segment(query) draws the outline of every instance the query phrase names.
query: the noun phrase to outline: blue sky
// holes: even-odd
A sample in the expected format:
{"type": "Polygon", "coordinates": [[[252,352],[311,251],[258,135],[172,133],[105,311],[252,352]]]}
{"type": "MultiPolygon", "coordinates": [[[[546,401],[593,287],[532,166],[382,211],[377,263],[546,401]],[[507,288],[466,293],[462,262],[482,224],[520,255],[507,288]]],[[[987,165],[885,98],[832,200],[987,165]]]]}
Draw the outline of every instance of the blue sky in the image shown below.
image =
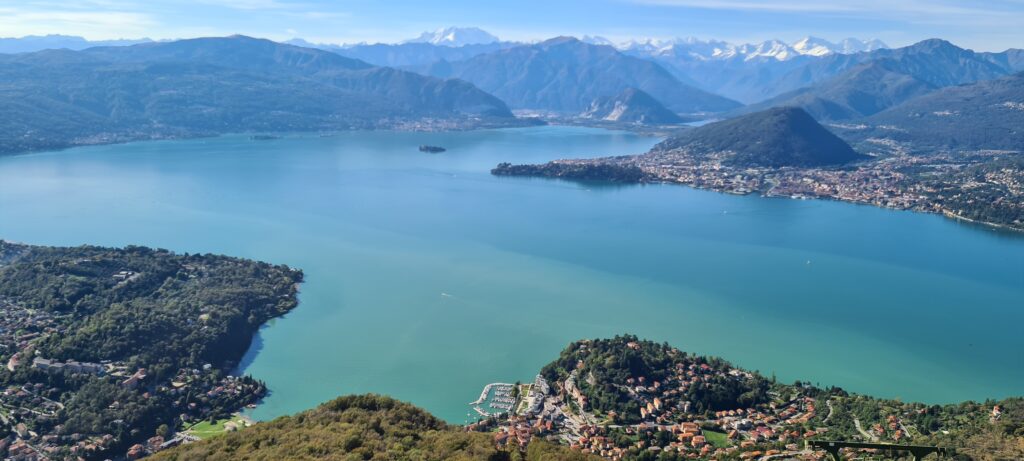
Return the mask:
{"type": "Polygon", "coordinates": [[[299,37],[323,43],[392,42],[416,36],[421,32],[447,26],[480,26],[504,39],[535,40],[560,35],[601,35],[618,40],[629,38],[691,36],[749,43],[774,38],[791,41],[810,34],[835,41],[846,37],[879,38],[896,47],[937,36],[976,50],[999,51],[1009,47],[1024,48],[1024,0],[955,1],[951,0],[792,0],[770,1],[748,0],[459,0],[455,1],[297,0],[0,0],[0,36],[61,33],[96,39],[148,37],[158,39],[232,34],[238,33],[275,39],[299,37]]]}

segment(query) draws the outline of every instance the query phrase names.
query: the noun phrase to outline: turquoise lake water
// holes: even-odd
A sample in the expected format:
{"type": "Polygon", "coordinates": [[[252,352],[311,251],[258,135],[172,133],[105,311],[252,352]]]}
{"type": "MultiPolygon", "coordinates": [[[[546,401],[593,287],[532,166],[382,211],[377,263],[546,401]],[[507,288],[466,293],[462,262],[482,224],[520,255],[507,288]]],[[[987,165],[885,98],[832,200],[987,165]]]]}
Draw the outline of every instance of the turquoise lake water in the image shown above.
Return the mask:
{"type": "Polygon", "coordinates": [[[267,383],[273,392],[252,416],[265,419],[302,410],[344,393],[379,392],[414,402],[453,422],[462,422],[486,382],[529,380],[571,340],[629,332],[694,352],[717,355],[785,381],[801,379],[881,396],[940,403],[1024,394],[1024,237],[938,217],[834,202],[734,196],[665,185],[610,187],[537,179],[491,177],[487,171],[499,162],[538,162],[556,158],[641,153],[658,140],[629,134],[580,128],[545,127],[459,133],[358,132],[326,137],[296,135],[273,141],[251,141],[245,136],[90,147],[0,159],[0,238],[38,244],[150,245],[185,252],[213,252],[290,264],[306,272],[298,309],[261,330],[242,367],[267,383]],[[419,144],[445,145],[450,151],[436,156],[416,151],[419,144]]]}

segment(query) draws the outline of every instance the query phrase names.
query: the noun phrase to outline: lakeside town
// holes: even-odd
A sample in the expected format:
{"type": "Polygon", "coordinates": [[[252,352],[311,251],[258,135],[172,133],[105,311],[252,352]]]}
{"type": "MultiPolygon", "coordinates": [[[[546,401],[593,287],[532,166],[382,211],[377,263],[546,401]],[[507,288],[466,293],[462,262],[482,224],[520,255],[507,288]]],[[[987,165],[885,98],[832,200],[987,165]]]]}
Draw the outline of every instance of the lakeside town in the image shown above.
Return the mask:
{"type": "Polygon", "coordinates": [[[642,155],[587,159],[558,160],[542,165],[518,166],[500,164],[493,172],[500,174],[559,177],[567,179],[597,180],[602,178],[625,182],[661,182],[742,195],[754,193],[769,197],[786,197],[798,199],[829,199],[894,209],[942,214],[948,217],[1016,230],[1024,230],[1024,158],[1015,152],[997,151],[982,151],[963,153],[935,153],[925,156],[906,154],[893,145],[891,154],[843,167],[735,167],[724,162],[725,155],[694,155],[685,149],[655,150],[642,155]],[[585,171],[586,177],[575,177],[585,171]],[[597,167],[606,169],[588,171],[597,167]]]}
{"type": "MultiPolygon", "coordinates": [[[[809,440],[853,440],[888,444],[934,443],[933,434],[951,434],[941,423],[941,411],[926,405],[884,401],[846,393],[837,389],[821,390],[807,384],[785,385],[771,383],[755,374],[718,361],[709,361],[671,349],[666,352],[673,363],[664,370],[651,370],[661,378],[610,372],[608,376],[626,376],[624,380],[604,381],[596,376],[590,359],[604,352],[613,357],[621,353],[621,344],[606,345],[616,340],[640,356],[656,346],[627,337],[606,340],[601,353],[587,350],[597,344],[588,340],[575,343],[562,356],[584,357],[563,378],[551,382],[539,374],[531,384],[516,384],[514,410],[488,417],[467,426],[467,430],[492,433],[496,446],[525,449],[534,438],[556,441],[580,452],[597,455],[610,460],[635,459],[646,453],[658,459],[729,459],[752,460],[795,459],[816,461],[830,459],[825,451],[812,449],[809,440]],[[766,390],[763,400],[742,404],[745,394],[738,399],[722,398],[708,406],[707,394],[723,389],[740,389],[753,394],[760,385],[766,390]],[[613,388],[619,399],[598,403],[591,398],[613,388]]],[[[985,425],[997,425],[1004,409],[1000,404],[981,404],[973,414],[985,425]]],[[[865,450],[862,455],[871,455],[875,450],[865,450]]]]}
{"type": "MultiPolygon", "coordinates": [[[[689,401],[679,401],[678,396],[688,386],[707,378],[711,373],[709,368],[696,366],[680,370],[670,380],[649,382],[643,377],[631,378],[625,387],[640,403],[640,422],[629,424],[616,423],[617,415],[613,412],[602,415],[593,412],[586,397],[575,384],[576,374],[551,386],[539,374],[532,384],[523,385],[523,391],[514,411],[489,417],[468,426],[468,430],[494,432],[494,443],[500,446],[526,448],[534,436],[557,441],[583,453],[594,454],[610,460],[619,460],[641,451],[678,453],[692,459],[705,459],[737,454],[740,459],[771,459],[777,457],[816,460],[824,459],[823,452],[809,451],[804,442],[829,431],[827,427],[807,431],[800,428],[816,415],[815,399],[804,396],[792,396],[786,401],[763,409],[743,408],[716,412],[714,418],[704,419],[691,412],[689,401]]],[[[733,370],[725,376],[732,378],[741,377],[746,372],[733,370]]]]}

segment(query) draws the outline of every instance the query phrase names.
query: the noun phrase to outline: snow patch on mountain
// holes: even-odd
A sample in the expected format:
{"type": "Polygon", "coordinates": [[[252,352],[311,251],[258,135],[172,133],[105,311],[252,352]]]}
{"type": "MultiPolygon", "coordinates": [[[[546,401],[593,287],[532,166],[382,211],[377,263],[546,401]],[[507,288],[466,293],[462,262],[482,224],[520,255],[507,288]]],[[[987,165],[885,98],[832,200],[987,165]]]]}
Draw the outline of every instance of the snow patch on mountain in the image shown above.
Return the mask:
{"type": "Polygon", "coordinates": [[[772,59],[784,61],[801,56],[813,56],[818,57],[834,54],[849,54],[888,48],[884,43],[878,40],[862,40],[851,38],[845,39],[838,43],[815,37],[807,37],[791,44],[778,40],[770,40],[753,44],[736,44],[715,40],[702,40],[690,37],[671,39],[650,39],[630,40],[617,44],[617,48],[628,53],[652,56],[665,56],[688,57],[694,60],[727,60],[736,59],[748,61],[758,59],[772,59]]]}
{"type": "Polygon", "coordinates": [[[792,48],[798,53],[803,55],[820,56],[824,56],[829,54],[836,53],[838,49],[837,45],[820,38],[812,37],[809,36],[792,44],[792,48]]]}

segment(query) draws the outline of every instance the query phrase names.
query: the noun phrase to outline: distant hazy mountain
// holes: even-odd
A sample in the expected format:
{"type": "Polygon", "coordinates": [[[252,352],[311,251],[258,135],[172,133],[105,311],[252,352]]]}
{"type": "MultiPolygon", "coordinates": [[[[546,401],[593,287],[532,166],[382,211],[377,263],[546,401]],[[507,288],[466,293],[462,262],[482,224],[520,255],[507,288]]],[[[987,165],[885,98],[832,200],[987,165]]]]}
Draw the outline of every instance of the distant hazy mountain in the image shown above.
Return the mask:
{"type": "Polygon", "coordinates": [[[0,53],[18,53],[31,52],[49,49],[59,49],[80,50],[97,46],[124,46],[150,42],[152,41],[146,38],[140,39],[133,39],[90,41],[78,36],[58,35],[48,35],[44,36],[26,36],[18,38],[0,38],[0,53]]]}
{"type": "MultiPolygon", "coordinates": [[[[837,43],[811,37],[789,44],[776,40],[753,44],[736,45],[716,40],[702,40],[694,38],[633,40],[617,44],[606,38],[598,36],[585,36],[579,41],[593,45],[613,46],[625,54],[658,62],[684,84],[748,103],[756,102],[811,84],[813,80],[784,85],[776,84],[775,80],[824,56],[885,48],[885,44],[876,40],[847,39],[837,43]]],[[[398,67],[434,75],[450,73],[450,62],[469,60],[479,55],[525,44],[492,40],[490,34],[479,40],[464,38],[472,34],[460,32],[479,29],[458,29],[450,28],[427,34],[418,39],[397,44],[364,44],[346,45],[314,44],[296,38],[286,43],[327,50],[377,65],[398,67]],[[488,43],[452,46],[453,43],[467,43],[479,41],[488,43]]]]}
{"type": "Polygon", "coordinates": [[[464,81],[437,79],[395,69],[378,67],[328,52],[239,36],[224,38],[208,38],[120,47],[91,48],[83,51],[56,50],[0,56],[0,78],[5,84],[0,96],[0,153],[133,139],[253,131],[328,130],[388,126],[403,120],[416,121],[425,117],[450,120],[514,120],[505,103],[464,81]]]}
{"type": "Polygon", "coordinates": [[[808,37],[789,44],[779,40],[768,40],[760,43],[748,44],[734,44],[717,40],[703,40],[690,37],[664,40],[652,39],[627,41],[616,46],[628,54],[645,55],[654,58],[661,56],[674,56],[678,58],[684,57],[693,60],[728,60],[739,59],[747,61],[768,58],[780,61],[784,61],[802,56],[825,56],[831,54],[847,54],[889,48],[880,40],[863,40],[849,38],[837,43],[814,37],[808,37]]]}
{"type": "Polygon", "coordinates": [[[887,59],[863,64],[833,78],[817,85],[787,93],[760,103],[743,108],[741,112],[752,112],[775,106],[789,106],[802,108],[819,120],[844,120],[857,118],[873,114],[915,97],[934,91],[937,87],[903,72],[896,61],[887,59]]]}
{"type": "Polygon", "coordinates": [[[646,93],[635,88],[628,88],[622,93],[614,97],[606,97],[597,99],[591,104],[590,108],[581,115],[582,117],[613,122],[642,124],[647,125],[660,125],[681,123],[683,119],[646,93]]]}
{"type": "Polygon", "coordinates": [[[570,37],[561,37],[533,45],[525,45],[480,55],[464,61],[438,63],[425,71],[437,77],[455,77],[471,82],[505,101],[514,108],[533,109],[578,113],[588,108],[595,99],[616,96],[628,88],[637,88],[651,95],[671,110],[683,113],[723,111],[740,106],[736,102],[686,85],[661,66],[651,61],[625,55],[610,46],[592,45],[570,37]]]}
{"type": "Polygon", "coordinates": [[[462,28],[454,27],[439,29],[433,32],[425,32],[417,38],[406,41],[405,43],[425,43],[453,47],[459,47],[469,45],[491,44],[500,41],[499,38],[485,31],[475,27],[462,28]]]}
{"type": "Polygon", "coordinates": [[[877,39],[869,40],[862,40],[854,38],[848,38],[836,43],[830,42],[820,38],[810,36],[796,42],[791,45],[796,52],[802,55],[819,56],[823,56],[831,54],[850,54],[890,48],[885,43],[877,39]]]}
{"type": "Polygon", "coordinates": [[[738,117],[692,129],[660,143],[655,149],[660,151],[681,150],[696,156],[714,156],[725,164],[738,167],[781,167],[790,166],[807,167],[842,164],[865,158],[858,154],[844,141],[822,126],[800,108],[774,108],[768,110],[738,117]]]}
{"type": "Polygon", "coordinates": [[[829,73],[840,68],[844,70],[811,86],[786,93],[760,103],[743,108],[741,112],[749,112],[775,106],[793,106],[802,107],[820,120],[844,120],[871,115],[939,88],[998,78],[1009,74],[1011,70],[996,63],[991,57],[960,48],[946,41],[933,39],[902,48],[840,57],[827,57],[802,69],[801,79],[818,70],[829,73]]]}
{"type": "Polygon", "coordinates": [[[519,45],[514,43],[502,42],[496,42],[485,44],[466,45],[455,47],[425,43],[379,44],[338,45],[322,44],[313,44],[300,39],[294,39],[287,42],[294,45],[315,48],[333,52],[342,56],[361,60],[374,65],[405,68],[421,68],[440,61],[455,61],[468,59],[478,55],[519,45]]]}
{"type": "Polygon", "coordinates": [[[868,40],[861,40],[853,38],[847,38],[836,44],[832,49],[834,52],[842,54],[849,54],[872,51],[891,48],[888,45],[881,41],[876,39],[868,40]]]}
{"type": "Polygon", "coordinates": [[[854,136],[858,138],[889,138],[906,143],[914,150],[955,149],[977,150],[984,149],[1024,151],[1024,72],[994,80],[984,81],[969,85],[947,87],[924,96],[916,98],[865,119],[866,128],[855,130],[854,136]]]}

